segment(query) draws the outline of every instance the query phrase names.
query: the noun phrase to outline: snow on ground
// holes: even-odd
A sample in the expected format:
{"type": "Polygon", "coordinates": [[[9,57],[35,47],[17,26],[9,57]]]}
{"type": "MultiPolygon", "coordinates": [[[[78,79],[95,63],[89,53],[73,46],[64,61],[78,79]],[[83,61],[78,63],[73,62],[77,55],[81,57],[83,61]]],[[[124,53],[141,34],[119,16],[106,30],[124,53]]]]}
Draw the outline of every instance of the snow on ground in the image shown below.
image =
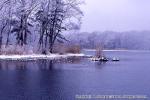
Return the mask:
{"type": "Polygon", "coordinates": [[[83,57],[86,55],[82,54],[66,54],[62,55],[56,54],[45,55],[39,54],[34,54],[30,55],[0,55],[0,60],[30,60],[45,59],[58,59],[62,58],[75,57],[83,57]]]}

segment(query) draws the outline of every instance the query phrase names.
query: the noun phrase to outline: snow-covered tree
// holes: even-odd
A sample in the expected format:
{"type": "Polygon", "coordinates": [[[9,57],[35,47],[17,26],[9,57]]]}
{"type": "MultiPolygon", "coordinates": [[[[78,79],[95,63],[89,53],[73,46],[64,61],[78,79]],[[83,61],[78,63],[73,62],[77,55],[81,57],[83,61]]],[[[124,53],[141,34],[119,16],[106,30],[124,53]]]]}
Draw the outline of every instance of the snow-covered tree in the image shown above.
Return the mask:
{"type": "Polygon", "coordinates": [[[50,52],[52,53],[53,51],[53,47],[56,40],[60,42],[63,42],[63,40],[66,40],[64,36],[61,34],[64,30],[71,29],[72,29],[73,24],[74,26],[76,25],[72,23],[74,22],[72,21],[79,21],[81,17],[82,13],[79,6],[80,6],[81,2],[79,2],[76,0],[45,0],[41,2],[41,6],[39,10],[36,14],[36,18],[37,20],[40,24],[40,36],[39,43],[42,48],[46,49],[48,45],[48,47],[50,52]]]}
{"type": "Polygon", "coordinates": [[[28,34],[31,34],[32,33],[29,28],[30,27],[34,26],[32,24],[32,22],[31,24],[33,17],[32,19],[32,14],[34,10],[37,6],[37,4],[35,0],[18,0],[16,10],[15,10],[13,18],[11,23],[13,27],[11,31],[13,34],[14,32],[16,37],[17,43],[17,44],[22,46],[27,44],[28,34]]]}
{"type": "Polygon", "coordinates": [[[67,30],[79,29],[81,20],[82,13],[80,9],[80,4],[83,3],[77,0],[1,0],[0,3],[0,14],[4,16],[0,16],[0,48],[2,44],[6,44],[5,48],[15,44],[20,46],[23,47],[31,44],[29,40],[29,39],[32,40],[32,44],[36,44],[33,46],[36,46],[37,42],[37,40],[39,40],[38,45],[39,43],[40,49],[45,50],[52,52],[53,50],[54,45],[56,41],[61,42],[63,42],[67,40],[63,35],[62,33],[67,30]]]}

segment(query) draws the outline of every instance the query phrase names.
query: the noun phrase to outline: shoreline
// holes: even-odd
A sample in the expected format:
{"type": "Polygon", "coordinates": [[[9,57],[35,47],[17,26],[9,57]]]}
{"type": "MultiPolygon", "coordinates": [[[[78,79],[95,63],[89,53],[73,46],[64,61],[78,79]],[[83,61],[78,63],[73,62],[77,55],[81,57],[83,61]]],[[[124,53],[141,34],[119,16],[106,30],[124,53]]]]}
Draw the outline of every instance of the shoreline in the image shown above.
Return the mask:
{"type": "MultiPolygon", "coordinates": [[[[92,55],[87,55],[83,53],[74,54],[72,53],[68,53],[66,54],[61,54],[63,55],[57,54],[46,54],[48,55],[40,54],[25,54],[21,55],[17,54],[7,55],[4,54],[0,55],[0,60],[15,60],[13,61],[18,60],[43,60],[41,59],[45,60],[43,59],[48,60],[52,60],[65,58],[74,57],[92,57],[92,55]]],[[[105,52],[150,52],[149,50],[102,50],[105,52]]],[[[93,49],[83,49],[83,51],[93,51],[93,52],[97,50],[93,49]]]]}
{"type": "Polygon", "coordinates": [[[70,54],[59,55],[61,54],[51,54],[47,55],[39,54],[25,55],[0,55],[0,60],[35,60],[46,59],[44,60],[48,59],[46,60],[52,60],[64,58],[75,57],[84,57],[85,55],[81,53],[82,54],[74,54],[68,53],[70,54]]]}
{"type": "MultiPolygon", "coordinates": [[[[150,52],[150,50],[104,50],[106,49],[102,50],[102,51],[107,52],[124,52],[122,51],[129,52],[150,52]]],[[[85,51],[97,51],[94,49],[82,49],[85,51]]]]}

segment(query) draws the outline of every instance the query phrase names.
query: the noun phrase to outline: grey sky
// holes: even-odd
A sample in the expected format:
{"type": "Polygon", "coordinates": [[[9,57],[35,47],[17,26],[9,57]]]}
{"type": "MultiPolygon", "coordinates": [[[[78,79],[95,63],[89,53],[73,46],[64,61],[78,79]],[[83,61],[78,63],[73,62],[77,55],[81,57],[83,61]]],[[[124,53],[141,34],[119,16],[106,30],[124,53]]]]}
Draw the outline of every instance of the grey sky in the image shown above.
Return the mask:
{"type": "Polygon", "coordinates": [[[108,30],[117,31],[125,31],[136,30],[140,31],[145,30],[150,30],[150,0],[85,0],[85,2],[86,4],[82,6],[82,8],[84,12],[83,22],[82,26],[81,31],[91,31],[89,32],[96,31],[104,31],[108,30]]]}

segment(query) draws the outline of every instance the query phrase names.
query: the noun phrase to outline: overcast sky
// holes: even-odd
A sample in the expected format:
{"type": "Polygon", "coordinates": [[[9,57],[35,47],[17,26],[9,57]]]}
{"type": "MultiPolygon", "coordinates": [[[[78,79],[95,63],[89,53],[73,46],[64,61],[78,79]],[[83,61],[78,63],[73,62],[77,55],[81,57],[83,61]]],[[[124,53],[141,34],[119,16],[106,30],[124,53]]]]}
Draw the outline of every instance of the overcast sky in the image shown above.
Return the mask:
{"type": "Polygon", "coordinates": [[[150,0],[85,0],[85,2],[86,4],[82,6],[84,13],[83,21],[81,31],[90,31],[88,32],[97,31],[105,31],[109,30],[116,31],[125,31],[136,30],[140,31],[145,30],[150,30],[150,0]]]}

